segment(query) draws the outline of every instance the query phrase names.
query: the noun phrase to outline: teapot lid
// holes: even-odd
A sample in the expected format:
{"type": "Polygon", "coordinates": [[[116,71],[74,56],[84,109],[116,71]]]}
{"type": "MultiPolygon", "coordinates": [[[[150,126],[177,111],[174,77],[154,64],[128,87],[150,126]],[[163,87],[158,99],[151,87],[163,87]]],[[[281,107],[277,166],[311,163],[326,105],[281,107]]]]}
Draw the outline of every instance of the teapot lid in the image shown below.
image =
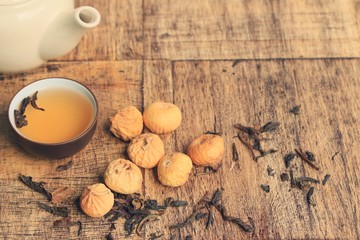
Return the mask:
{"type": "Polygon", "coordinates": [[[0,0],[0,6],[14,5],[22,3],[27,1],[31,1],[29,0],[0,0]]]}

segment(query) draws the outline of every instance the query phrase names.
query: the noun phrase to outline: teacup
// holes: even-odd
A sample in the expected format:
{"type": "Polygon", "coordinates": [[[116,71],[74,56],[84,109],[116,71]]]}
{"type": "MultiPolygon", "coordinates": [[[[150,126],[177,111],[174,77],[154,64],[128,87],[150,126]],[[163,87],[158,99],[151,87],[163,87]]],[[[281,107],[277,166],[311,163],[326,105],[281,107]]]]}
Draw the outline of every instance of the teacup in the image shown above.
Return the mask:
{"type": "Polygon", "coordinates": [[[38,157],[53,158],[63,158],[68,157],[82,150],[90,141],[96,129],[98,114],[98,103],[92,91],[82,84],[76,81],[64,78],[46,78],[34,82],[27,85],[17,92],[12,99],[9,105],[8,112],[8,119],[17,141],[26,151],[38,157]]]}

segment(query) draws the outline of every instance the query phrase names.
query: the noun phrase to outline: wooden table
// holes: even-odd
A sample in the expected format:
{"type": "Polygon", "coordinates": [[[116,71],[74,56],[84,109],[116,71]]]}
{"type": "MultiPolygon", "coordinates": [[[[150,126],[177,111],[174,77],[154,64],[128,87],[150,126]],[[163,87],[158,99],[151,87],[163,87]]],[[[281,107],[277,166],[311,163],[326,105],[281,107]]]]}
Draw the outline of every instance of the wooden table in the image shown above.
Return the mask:
{"type": "MultiPolygon", "coordinates": [[[[105,0],[101,1],[79,0],[76,5],[93,5],[102,13],[102,25],[87,34],[72,52],[41,67],[25,73],[0,75],[0,239],[105,239],[112,225],[105,219],[91,219],[78,211],[74,202],[86,186],[98,182],[109,162],[118,158],[126,158],[127,143],[116,138],[109,132],[108,119],[120,109],[132,104],[142,111],[146,105],[159,100],[173,102],[181,108],[183,115],[182,125],[173,133],[161,136],[165,143],[167,152],[185,152],[192,139],[206,131],[221,132],[226,141],[226,152],[222,166],[215,174],[197,175],[204,169],[195,166],[187,183],[179,188],[164,187],[159,183],[154,170],[142,170],[144,178],[142,196],[160,201],[170,196],[190,202],[187,207],[167,209],[161,220],[146,224],[139,237],[135,232],[128,239],[148,239],[151,233],[164,233],[163,239],[184,239],[190,235],[195,239],[360,239],[360,170],[358,161],[360,132],[359,122],[360,110],[359,92],[360,88],[360,2],[356,0],[280,1],[272,0],[200,0],[105,0]],[[100,108],[98,127],[92,141],[83,151],[67,159],[57,160],[39,159],[28,154],[16,143],[7,121],[7,106],[14,93],[27,84],[44,77],[64,77],[78,80],[89,87],[96,95],[100,108]],[[61,206],[69,207],[71,220],[82,222],[83,229],[79,237],[77,225],[61,228],[52,227],[55,220],[62,219],[39,208],[34,202],[38,201],[49,204],[44,196],[31,190],[18,180],[18,174],[32,176],[34,181],[43,182],[49,191],[67,186],[77,192],[61,206]],[[232,216],[238,217],[249,223],[252,219],[255,227],[253,233],[246,233],[234,224],[223,220],[219,212],[213,210],[214,222],[207,230],[203,219],[180,229],[168,230],[170,225],[184,221],[192,212],[192,208],[207,191],[211,194],[218,188],[224,188],[221,202],[232,216]],[[235,137],[239,131],[232,125],[239,123],[248,126],[262,125],[270,121],[281,122],[279,129],[268,135],[267,147],[278,151],[255,162],[246,146],[235,137]],[[312,197],[316,207],[307,202],[307,193],[280,179],[282,173],[290,173],[291,168],[295,177],[308,176],[322,181],[327,173],[331,176],[326,184],[311,184],[316,188],[312,197]],[[312,168],[298,157],[292,160],[289,168],[285,167],[283,157],[297,147],[314,153],[319,171],[312,168]],[[70,161],[74,164],[66,171],[58,172],[55,168],[70,161]],[[239,161],[234,163],[232,151],[233,142],[239,153],[239,161]],[[299,115],[292,114],[288,110],[301,104],[299,115]],[[262,191],[261,184],[269,185],[271,192],[262,191]],[[268,174],[268,167],[273,169],[274,176],[268,174]]],[[[124,239],[124,218],[116,221],[112,235],[114,239],[124,239]]]]}

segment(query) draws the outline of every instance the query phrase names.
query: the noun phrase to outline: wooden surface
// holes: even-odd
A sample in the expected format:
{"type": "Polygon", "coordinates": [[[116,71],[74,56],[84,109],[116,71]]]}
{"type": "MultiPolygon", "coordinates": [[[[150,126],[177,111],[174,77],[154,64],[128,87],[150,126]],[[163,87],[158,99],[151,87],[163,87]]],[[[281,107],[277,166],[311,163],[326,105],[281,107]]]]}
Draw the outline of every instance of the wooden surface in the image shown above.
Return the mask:
{"type": "MultiPolygon", "coordinates": [[[[96,183],[110,161],[126,156],[127,143],[115,138],[109,131],[108,118],[122,107],[133,105],[142,110],[147,104],[159,100],[174,102],[183,112],[183,122],[175,132],[161,136],[165,143],[167,152],[185,152],[192,139],[206,131],[220,131],[226,142],[226,153],[220,171],[207,175],[195,175],[203,168],[194,168],[187,183],[179,188],[164,187],[159,183],[153,170],[143,170],[144,181],[142,193],[145,197],[162,201],[168,196],[189,201],[189,207],[167,210],[160,220],[146,225],[144,236],[131,235],[128,239],[147,239],[151,233],[158,231],[165,234],[161,239],[185,239],[189,234],[195,239],[360,239],[360,168],[358,164],[360,131],[359,123],[360,109],[360,58],[359,0],[284,1],[270,0],[208,0],[204,1],[176,0],[107,0],[99,1],[79,0],[76,5],[93,5],[102,13],[102,24],[86,34],[76,49],[65,56],[51,61],[42,67],[20,74],[0,74],[0,239],[104,239],[110,230],[110,223],[103,219],[92,219],[79,212],[73,203],[87,185],[96,183]],[[13,94],[23,86],[37,79],[47,77],[65,77],[75,79],[87,85],[96,95],[100,108],[98,126],[93,139],[83,151],[67,159],[53,160],[35,158],[24,151],[15,141],[7,121],[7,106],[13,94]],[[255,222],[254,233],[246,233],[230,222],[222,222],[220,214],[214,212],[215,223],[207,231],[202,220],[179,230],[169,230],[168,226],[182,221],[191,214],[192,208],[207,191],[213,192],[218,188],[224,188],[222,202],[231,214],[248,222],[248,216],[255,222]],[[53,227],[53,221],[60,219],[37,207],[34,201],[47,202],[44,197],[28,188],[17,179],[19,173],[32,176],[35,181],[43,181],[50,191],[66,186],[75,190],[76,194],[63,205],[71,208],[71,220],[83,222],[83,231],[78,238],[76,226],[58,229],[53,227]],[[283,156],[299,147],[314,152],[320,171],[315,171],[297,157],[290,165],[296,176],[308,176],[322,180],[326,174],[332,175],[326,185],[317,184],[313,198],[317,206],[310,206],[303,191],[290,187],[290,182],[281,182],[279,174],[290,171],[284,166],[283,156]],[[232,125],[239,123],[249,126],[261,125],[269,121],[281,122],[279,129],[269,136],[267,146],[279,151],[255,162],[244,145],[236,138],[237,131],[232,125]],[[234,142],[239,152],[239,164],[234,167],[231,147],[234,142]],[[56,167],[73,159],[74,165],[66,171],[57,172],[56,167]],[[288,110],[297,105],[301,105],[300,114],[296,116],[288,110]],[[267,193],[260,188],[260,184],[268,184],[271,192],[267,193]],[[267,172],[268,165],[276,174],[270,177],[267,172]]],[[[114,239],[124,239],[123,220],[119,220],[113,233],[114,239]]]]}

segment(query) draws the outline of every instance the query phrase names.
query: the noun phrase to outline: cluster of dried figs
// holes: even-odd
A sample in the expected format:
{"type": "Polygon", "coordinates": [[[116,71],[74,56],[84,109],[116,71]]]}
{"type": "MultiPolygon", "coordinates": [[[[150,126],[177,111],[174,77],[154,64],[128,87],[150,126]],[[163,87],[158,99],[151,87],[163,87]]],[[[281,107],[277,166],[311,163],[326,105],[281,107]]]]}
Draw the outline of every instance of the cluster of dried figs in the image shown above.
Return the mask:
{"type": "Polygon", "coordinates": [[[129,106],[118,111],[114,116],[110,118],[110,131],[117,137],[125,141],[130,141],[127,150],[129,160],[125,159],[118,159],[111,162],[108,166],[104,174],[104,179],[105,185],[100,183],[88,186],[82,194],[80,200],[80,205],[84,213],[92,217],[99,217],[103,216],[110,211],[114,203],[114,195],[112,191],[123,194],[130,194],[140,192],[143,180],[143,177],[140,168],[151,169],[157,167],[157,171],[158,179],[161,184],[172,187],[177,187],[183,185],[188,179],[194,165],[215,167],[219,165],[224,155],[224,140],[221,136],[214,134],[203,134],[194,139],[189,146],[186,154],[179,152],[166,153],[163,141],[159,135],[173,132],[180,126],[182,119],[182,114],[180,109],[174,104],[167,102],[156,102],[147,106],[144,110],[143,115],[135,106],[129,106]],[[143,133],[144,124],[150,132],[143,133]]]}

